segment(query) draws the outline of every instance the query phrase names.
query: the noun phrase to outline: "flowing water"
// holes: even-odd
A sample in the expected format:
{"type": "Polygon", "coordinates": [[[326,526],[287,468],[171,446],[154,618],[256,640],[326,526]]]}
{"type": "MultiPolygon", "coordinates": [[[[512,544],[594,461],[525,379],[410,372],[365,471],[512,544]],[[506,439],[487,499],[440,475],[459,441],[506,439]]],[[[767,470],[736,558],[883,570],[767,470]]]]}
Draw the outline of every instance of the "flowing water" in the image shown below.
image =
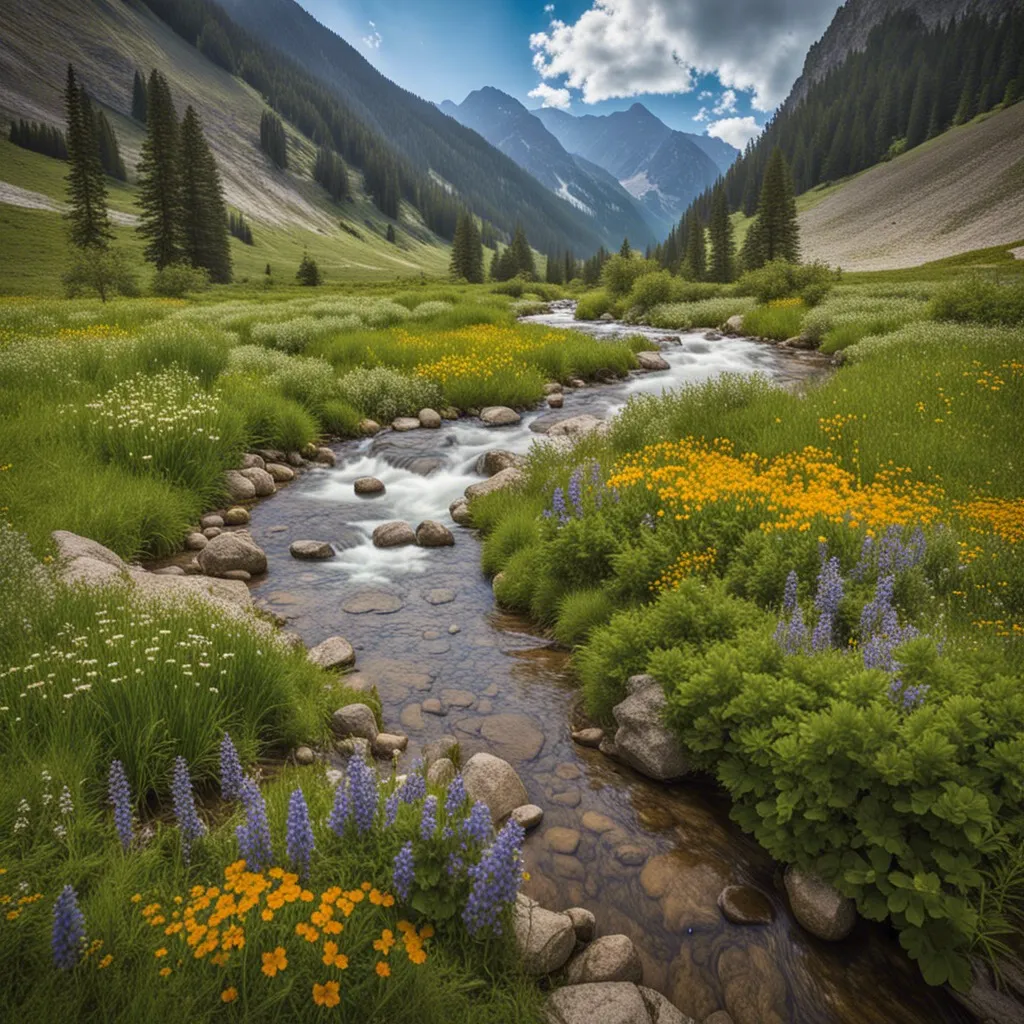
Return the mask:
{"type": "MultiPolygon", "coordinates": [[[[554,910],[582,904],[596,913],[600,933],[624,932],[634,940],[643,958],[645,983],[659,989],[698,1021],[716,1009],[728,1009],[737,1024],[784,1024],[788,1022],[953,1022],[971,1019],[944,992],[928,989],[883,928],[860,922],[851,937],[837,945],[817,941],[793,922],[772,860],[729,821],[727,800],[706,781],[657,785],[570,740],[577,701],[567,654],[530,630],[529,623],[499,611],[479,564],[479,541],[473,531],[451,525],[447,505],[480,477],[473,468],[480,453],[496,447],[524,453],[540,435],[530,427],[585,412],[607,418],[633,393],[656,392],[720,374],[759,372],[796,387],[826,372],[823,359],[741,339],[706,340],[702,333],[629,330],[661,339],[670,370],[566,392],[564,409],[554,413],[530,412],[514,427],[488,428],[473,419],[444,423],[440,429],[393,433],[337,445],[338,466],[314,469],[253,510],[251,533],[269,555],[269,574],[252,586],[257,603],[285,618],[310,646],[338,633],[353,643],[358,656],[352,684],[378,687],[387,726],[411,736],[407,764],[425,743],[449,734],[459,740],[465,757],[484,749],[512,761],[545,817],[525,843],[529,893],[554,910]],[[374,525],[399,518],[414,525],[430,517],[454,527],[455,547],[376,549],[369,541],[374,525]],[[718,893],[728,884],[752,885],[769,896],[775,919],[766,926],[736,926],[725,921],[717,906],[718,893]],[[330,562],[302,562],[289,557],[288,546],[295,539],[328,540],[339,552],[330,562]],[[353,480],[374,475],[387,485],[384,496],[356,498],[353,480]],[[561,852],[551,849],[544,833],[555,825],[572,832],[559,834],[561,852]]],[[[526,320],[554,327],[576,327],[569,307],[526,320]]],[[[621,324],[581,325],[599,338],[623,334],[621,324]]]]}

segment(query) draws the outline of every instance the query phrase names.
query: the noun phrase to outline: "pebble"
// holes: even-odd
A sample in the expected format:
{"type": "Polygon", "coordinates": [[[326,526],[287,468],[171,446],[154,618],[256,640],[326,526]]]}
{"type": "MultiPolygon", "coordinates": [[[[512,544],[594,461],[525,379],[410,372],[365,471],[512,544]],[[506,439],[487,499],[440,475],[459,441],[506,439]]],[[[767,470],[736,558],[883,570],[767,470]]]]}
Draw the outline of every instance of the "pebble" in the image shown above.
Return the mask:
{"type": "Polygon", "coordinates": [[[240,506],[233,506],[226,511],[223,518],[225,525],[244,525],[249,523],[251,518],[248,510],[240,506]]]}
{"type": "Polygon", "coordinates": [[[591,727],[579,730],[572,733],[572,737],[573,741],[582,746],[593,748],[598,748],[604,736],[603,729],[596,727],[591,727]]]}
{"type": "Polygon", "coordinates": [[[204,529],[211,527],[223,527],[225,524],[225,519],[221,516],[217,514],[209,514],[202,517],[200,521],[200,526],[204,529]]]}
{"type": "Polygon", "coordinates": [[[315,753],[309,746],[300,746],[295,751],[294,757],[297,764],[305,766],[312,765],[315,761],[315,753]]]}
{"type": "Polygon", "coordinates": [[[581,837],[579,832],[573,829],[557,826],[546,830],[543,836],[544,841],[548,848],[557,854],[570,855],[575,853],[579,846],[581,837]]]}
{"type": "Polygon", "coordinates": [[[525,804],[516,808],[511,812],[510,817],[520,825],[523,829],[528,831],[536,827],[542,820],[544,813],[542,808],[535,804],[525,804]]]}

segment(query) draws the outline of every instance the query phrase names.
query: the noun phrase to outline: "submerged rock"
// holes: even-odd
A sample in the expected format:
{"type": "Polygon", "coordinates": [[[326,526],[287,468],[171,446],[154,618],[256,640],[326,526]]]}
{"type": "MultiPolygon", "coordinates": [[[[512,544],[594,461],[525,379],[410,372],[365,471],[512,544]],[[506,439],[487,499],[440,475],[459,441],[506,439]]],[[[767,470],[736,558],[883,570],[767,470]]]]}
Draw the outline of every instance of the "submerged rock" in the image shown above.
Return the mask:
{"type": "Polygon", "coordinates": [[[784,883],[793,913],[799,924],[818,938],[828,941],[838,941],[849,935],[855,925],[857,917],[854,902],[844,896],[834,887],[816,875],[790,865],[784,873],[784,883]]]}
{"type": "Polygon", "coordinates": [[[638,983],[642,980],[643,972],[642,964],[634,943],[626,935],[616,934],[597,938],[582,951],[570,960],[566,968],[566,979],[569,985],[576,985],[597,982],[631,982],[638,983]]]}
{"type": "Polygon", "coordinates": [[[718,906],[727,920],[737,925],[760,925],[769,924],[774,918],[774,911],[771,903],[767,896],[758,890],[748,886],[738,886],[734,885],[724,888],[718,898],[718,906]]]}

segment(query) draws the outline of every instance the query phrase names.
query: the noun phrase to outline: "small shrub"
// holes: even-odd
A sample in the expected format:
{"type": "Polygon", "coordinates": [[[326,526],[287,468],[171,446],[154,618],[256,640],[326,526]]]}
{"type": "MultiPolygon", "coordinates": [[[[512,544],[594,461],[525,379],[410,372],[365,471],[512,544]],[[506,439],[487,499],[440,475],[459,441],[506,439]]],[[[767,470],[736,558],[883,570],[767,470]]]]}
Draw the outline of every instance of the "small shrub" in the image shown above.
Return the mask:
{"type": "Polygon", "coordinates": [[[615,298],[622,298],[628,295],[639,278],[646,275],[660,273],[661,268],[657,261],[634,257],[624,257],[620,255],[614,255],[607,260],[602,269],[601,282],[604,288],[615,298]]]}
{"type": "Polygon", "coordinates": [[[169,265],[158,270],[154,274],[151,286],[152,293],[160,297],[181,298],[188,294],[206,290],[210,284],[209,275],[206,270],[179,263],[169,265]]]}
{"type": "Polygon", "coordinates": [[[356,437],[359,433],[359,424],[363,418],[363,414],[357,409],[346,401],[339,399],[331,399],[323,404],[318,411],[319,418],[325,432],[331,434],[342,437],[356,437]]]}
{"type": "Polygon", "coordinates": [[[123,252],[112,249],[106,251],[91,249],[75,249],[69,268],[61,278],[67,298],[75,298],[85,293],[94,292],[104,301],[111,296],[119,295],[133,297],[139,294],[138,282],[134,271],[129,265],[123,252]]]}
{"type": "Polygon", "coordinates": [[[318,422],[314,415],[300,404],[257,383],[232,387],[230,398],[232,406],[237,409],[242,418],[250,445],[273,447],[285,450],[297,450],[317,439],[320,431],[318,422]]]}
{"type": "Polygon", "coordinates": [[[929,310],[932,319],[958,322],[1010,327],[1024,325],[1024,281],[1004,281],[986,280],[976,274],[943,287],[933,297],[929,310]]]}
{"type": "Polygon", "coordinates": [[[654,307],[647,315],[647,322],[652,326],[665,329],[688,330],[699,328],[717,328],[732,316],[738,314],[745,314],[756,305],[755,300],[750,297],[711,298],[694,302],[671,303],[654,307]]]}
{"type": "Polygon", "coordinates": [[[613,311],[614,300],[610,293],[603,288],[585,293],[579,298],[575,312],[575,320],[598,320],[604,313],[613,311]]]}
{"type": "Polygon", "coordinates": [[[761,303],[798,296],[804,289],[811,289],[810,295],[815,300],[814,304],[821,301],[824,294],[839,278],[839,273],[822,263],[796,264],[774,259],[759,269],[745,272],[734,287],[738,295],[752,295],[761,303]]]}
{"type": "Polygon", "coordinates": [[[599,587],[573,591],[562,597],[558,607],[557,616],[553,632],[559,642],[570,647],[585,641],[593,629],[606,624],[616,610],[615,600],[603,589],[599,587]]]}
{"type": "Polygon", "coordinates": [[[802,322],[806,309],[801,299],[791,300],[775,300],[764,306],[759,306],[744,314],[743,331],[745,335],[782,341],[800,334],[802,322]]]}
{"type": "Polygon", "coordinates": [[[398,416],[407,415],[416,415],[420,409],[441,405],[441,390],[438,384],[423,377],[412,377],[390,367],[355,368],[340,378],[339,389],[344,398],[367,416],[381,423],[388,423],[398,416]]]}
{"type": "Polygon", "coordinates": [[[673,298],[675,280],[667,270],[662,270],[642,275],[635,280],[629,293],[626,303],[627,308],[638,307],[642,310],[646,310],[651,307],[668,302],[673,298]]]}
{"type": "Polygon", "coordinates": [[[316,287],[322,283],[322,275],[316,261],[305,252],[296,273],[296,279],[300,285],[311,287],[316,287]]]}

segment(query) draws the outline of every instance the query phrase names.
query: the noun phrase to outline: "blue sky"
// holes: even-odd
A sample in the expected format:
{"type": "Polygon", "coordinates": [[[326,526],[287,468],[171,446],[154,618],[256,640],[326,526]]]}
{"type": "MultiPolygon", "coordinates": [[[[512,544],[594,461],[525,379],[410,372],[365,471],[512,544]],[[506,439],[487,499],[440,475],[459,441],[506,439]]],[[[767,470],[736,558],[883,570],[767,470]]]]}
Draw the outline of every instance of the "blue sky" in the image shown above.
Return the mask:
{"type": "Polygon", "coordinates": [[[699,133],[706,130],[739,146],[757,132],[799,73],[807,46],[821,35],[838,6],[838,0],[555,0],[554,4],[540,0],[298,0],[315,17],[351,43],[386,76],[430,101],[461,100],[473,90],[490,84],[514,96],[529,107],[558,106],[576,115],[625,109],[638,100],[674,129],[699,133]]]}

